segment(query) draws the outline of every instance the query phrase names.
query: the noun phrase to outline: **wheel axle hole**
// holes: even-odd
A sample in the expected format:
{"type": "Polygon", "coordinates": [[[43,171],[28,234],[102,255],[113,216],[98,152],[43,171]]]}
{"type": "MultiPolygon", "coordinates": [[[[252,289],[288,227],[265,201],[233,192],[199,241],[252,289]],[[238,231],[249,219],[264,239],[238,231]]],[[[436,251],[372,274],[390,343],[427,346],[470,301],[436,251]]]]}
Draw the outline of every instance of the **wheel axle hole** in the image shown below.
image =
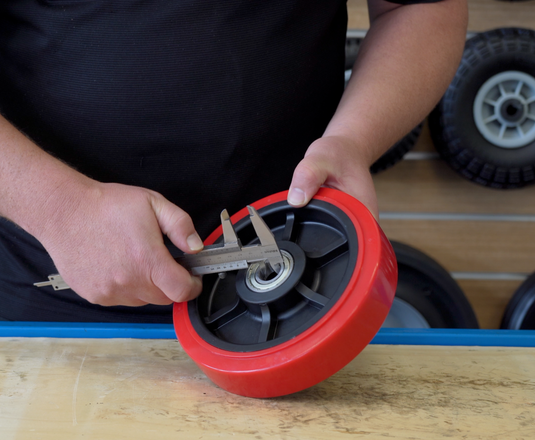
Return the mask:
{"type": "Polygon", "coordinates": [[[506,111],[509,116],[514,116],[520,110],[514,105],[508,105],[506,111]]]}
{"type": "Polygon", "coordinates": [[[269,264],[264,264],[259,270],[257,273],[257,278],[262,281],[270,281],[274,279],[277,275],[277,272],[271,268],[269,264]]]}

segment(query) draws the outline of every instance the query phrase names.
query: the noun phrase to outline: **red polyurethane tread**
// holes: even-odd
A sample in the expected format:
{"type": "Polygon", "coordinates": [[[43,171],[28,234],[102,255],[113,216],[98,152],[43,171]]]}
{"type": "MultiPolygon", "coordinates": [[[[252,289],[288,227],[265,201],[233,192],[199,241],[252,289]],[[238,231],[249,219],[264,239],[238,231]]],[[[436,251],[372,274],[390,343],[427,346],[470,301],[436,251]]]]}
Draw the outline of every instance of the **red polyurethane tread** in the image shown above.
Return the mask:
{"type": "MultiPolygon", "coordinates": [[[[359,201],[337,190],[322,188],[314,198],[331,204],[342,210],[351,220],[357,232],[359,251],[353,275],[341,297],[322,318],[308,329],[294,338],[268,349],[244,353],[227,351],[214,347],[198,336],[191,323],[185,302],[175,304],[173,314],[175,330],[182,347],[212,381],[227,391],[244,396],[265,398],[279,396],[296,392],[321,382],[342,368],[359,354],[377,333],[387,315],[394,298],[397,279],[397,265],[392,247],[372,215],[359,201]]],[[[287,192],[281,192],[256,202],[252,205],[257,209],[286,200],[287,192]]],[[[248,209],[243,209],[231,217],[233,224],[248,215],[248,209]]],[[[205,244],[212,244],[222,233],[220,227],[208,237],[205,244]]]]}

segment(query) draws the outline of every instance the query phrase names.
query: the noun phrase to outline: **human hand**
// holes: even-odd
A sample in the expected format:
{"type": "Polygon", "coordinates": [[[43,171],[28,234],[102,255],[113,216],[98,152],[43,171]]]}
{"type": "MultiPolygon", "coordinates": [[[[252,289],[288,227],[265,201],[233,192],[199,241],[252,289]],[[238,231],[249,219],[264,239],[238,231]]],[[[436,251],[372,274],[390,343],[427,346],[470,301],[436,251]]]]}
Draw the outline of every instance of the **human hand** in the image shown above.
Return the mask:
{"type": "Polygon", "coordinates": [[[166,234],[175,245],[185,252],[193,253],[202,249],[203,245],[195,230],[189,215],[157,193],[146,189],[118,184],[93,182],[75,195],[69,189],[60,191],[57,213],[54,219],[49,220],[42,235],[38,237],[51,256],[59,272],[70,287],[79,295],[92,303],[107,306],[117,305],[138,306],[149,304],[164,305],[188,300],[197,296],[202,288],[200,278],[192,276],[172,258],[163,241],[162,233],[166,234]]]}
{"type": "Polygon", "coordinates": [[[310,145],[303,159],[297,166],[294,172],[288,197],[288,203],[297,207],[305,206],[312,198],[322,185],[340,190],[360,200],[371,212],[378,219],[378,210],[377,199],[369,167],[373,161],[368,156],[367,152],[362,150],[351,139],[341,136],[329,136],[318,139],[310,145]]]}

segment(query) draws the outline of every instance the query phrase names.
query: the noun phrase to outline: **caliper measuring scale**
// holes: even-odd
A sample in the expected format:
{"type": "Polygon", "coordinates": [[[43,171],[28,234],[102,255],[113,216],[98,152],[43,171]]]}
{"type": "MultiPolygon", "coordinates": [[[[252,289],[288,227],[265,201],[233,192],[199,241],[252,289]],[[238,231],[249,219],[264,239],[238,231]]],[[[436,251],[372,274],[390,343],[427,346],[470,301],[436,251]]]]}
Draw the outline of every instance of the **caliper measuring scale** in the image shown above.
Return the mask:
{"type": "MultiPolygon", "coordinates": [[[[254,207],[248,205],[250,219],[261,244],[246,246],[242,246],[238,238],[226,209],[220,214],[223,233],[223,243],[205,246],[201,251],[195,254],[183,254],[174,259],[193,275],[203,275],[215,273],[220,273],[242,269],[247,269],[250,263],[264,262],[269,270],[279,273],[283,264],[283,257],[272,232],[254,207]]],[[[56,290],[70,289],[69,285],[64,281],[60,274],[53,274],[48,276],[49,280],[33,284],[38,287],[52,286],[56,290]]]]}

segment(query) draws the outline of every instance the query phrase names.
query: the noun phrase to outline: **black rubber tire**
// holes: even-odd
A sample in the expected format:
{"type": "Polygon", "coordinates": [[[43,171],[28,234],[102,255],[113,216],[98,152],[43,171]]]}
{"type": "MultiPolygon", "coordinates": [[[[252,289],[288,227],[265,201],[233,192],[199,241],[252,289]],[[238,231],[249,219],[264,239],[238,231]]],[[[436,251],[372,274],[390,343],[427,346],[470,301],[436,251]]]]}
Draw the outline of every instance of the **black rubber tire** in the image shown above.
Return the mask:
{"type": "Polygon", "coordinates": [[[423,122],[417,126],[409,133],[388,150],[375,162],[374,162],[370,168],[371,173],[375,174],[390,168],[402,160],[406,153],[410,151],[415,145],[418,140],[422,130],[423,122]]]}
{"type": "MultiPolygon", "coordinates": [[[[461,64],[453,80],[442,99],[429,117],[431,136],[438,152],[449,165],[462,176],[471,181],[485,186],[503,189],[516,188],[535,183],[535,143],[526,138],[527,144],[511,148],[500,147],[488,141],[477,127],[474,115],[474,105],[477,94],[489,80],[504,72],[519,72],[535,78],[535,31],[517,28],[504,28],[481,33],[469,39],[466,44],[461,64]]],[[[533,104],[528,104],[529,113],[533,104]]]]}
{"type": "Polygon", "coordinates": [[[362,39],[358,37],[347,37],[345,47],[345,70],[351,70],[353,65],[356,60],[362,39]]]}
{"type": "Polygon", "coordinates": [[[391,241],[398,263],[398,282],[395,299],[401,300],[407,303],[419,312],[427,322],[430,328],[479,328],[476,316],[468,300],[459,285],[444,268],[428,255],[408,245],[399,242],[391,241]]]}
{"type": "Polygon", "coordinates": [[[501,329],[525,330],[523,329],[535,330],[535,273],[533,273],[521,284],[512,297],[505,310],[501,325],[501,329]]]}

